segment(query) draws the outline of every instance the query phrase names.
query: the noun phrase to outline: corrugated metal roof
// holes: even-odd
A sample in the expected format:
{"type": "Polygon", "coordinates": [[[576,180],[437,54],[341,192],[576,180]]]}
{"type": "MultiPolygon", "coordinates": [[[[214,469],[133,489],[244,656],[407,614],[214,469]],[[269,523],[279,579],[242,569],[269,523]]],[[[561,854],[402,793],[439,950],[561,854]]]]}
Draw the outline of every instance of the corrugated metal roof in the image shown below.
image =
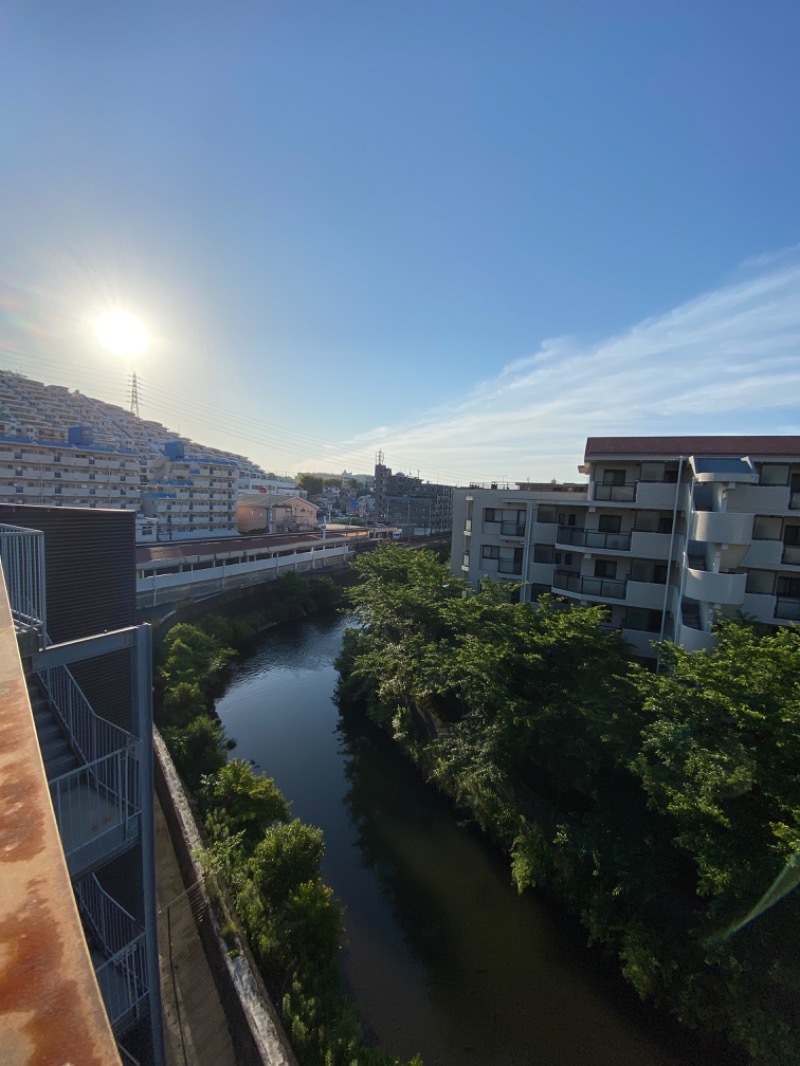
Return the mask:
{"type": "Polygon", "coordinates": [[[311,534],[272,534],[257,536],[234,536],[211,539],[195,539],[148,545],[139,545],[136,550],[136,560],[138,565],[144,565],[150,562],[173,560],[178,561],[193,558],[203,558],[226,554],[237,554],[310,542],[317,543],[323,538],[321,532],[311,534]]]}

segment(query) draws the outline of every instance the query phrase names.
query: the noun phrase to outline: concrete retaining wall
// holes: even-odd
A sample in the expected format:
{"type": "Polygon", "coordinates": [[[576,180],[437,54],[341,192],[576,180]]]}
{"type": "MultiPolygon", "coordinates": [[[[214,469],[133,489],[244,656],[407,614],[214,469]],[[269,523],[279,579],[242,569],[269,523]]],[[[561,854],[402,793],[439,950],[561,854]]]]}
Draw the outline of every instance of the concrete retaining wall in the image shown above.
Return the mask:
{"type": "Polygon", "coordinates": [[[247,949],[240,943],[236,959],[230,956],[202,878],[202,870],[195,854],[202,842],[188,797],[158,731],[154,729],[155,783],[186,888],[200,881],[203,900],[202,913],[197,916],[197,928],[228,1024],[240,1066],[299,1066],[280,1022],[247,949]]]}

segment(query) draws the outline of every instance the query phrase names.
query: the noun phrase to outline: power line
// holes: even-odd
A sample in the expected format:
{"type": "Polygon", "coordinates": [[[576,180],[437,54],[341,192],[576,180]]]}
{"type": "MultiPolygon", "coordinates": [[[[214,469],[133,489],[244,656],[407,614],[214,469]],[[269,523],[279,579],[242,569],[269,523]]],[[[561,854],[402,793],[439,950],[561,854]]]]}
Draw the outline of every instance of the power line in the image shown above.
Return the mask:
{"type": "MultiPolygon", "coordinates": [[[[179,422],[188,415],[200,420],[217,434],[243,436],[251,443],[264,447],[281,450],[312,450],[320,452],[319,461],[345,467],[361,464],[366,472],[374,465],[375,445],[348,448],[320,437],[272,422],[268,423],[240,411],[234,411],[184,393],[178,394],[160,385],[154,385],[135,374],[136,395],[132,386],[127,392],[120,376],[88,366],[81,371],[81,378],[107,394],[111,392],[120,399],[109,402],[125,409],[130,407],[136,398],[138,408],[145,407],[144,420],[162,421],[172,415],[179,422]],[[157,407],[156,417],[148,417],[150,406],[157,407]]],[[[74,376],[65,371],[64,364],[37,356],[36,365],[44,368],[56,379],[53,383],[73,388],[74,376]]],[[[439,468],[439,472],[455,484],[477,480],[473,475],[439,468]]],[[[20,368],[20,372],[30,374],[30,368],[20,368]]],[[[223,450],[235,451],[235,449],[223,446],[223,450]]],[[[410,463],[409,470],[418,464],[410,463]]]]}

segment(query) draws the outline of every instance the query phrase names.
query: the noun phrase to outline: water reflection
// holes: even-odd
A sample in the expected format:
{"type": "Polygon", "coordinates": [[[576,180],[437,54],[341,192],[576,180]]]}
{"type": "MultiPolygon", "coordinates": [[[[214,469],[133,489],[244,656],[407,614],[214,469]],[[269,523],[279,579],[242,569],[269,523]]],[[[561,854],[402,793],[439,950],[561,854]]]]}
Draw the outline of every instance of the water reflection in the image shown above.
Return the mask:
{"type": "Polygon", "coordinates": [[[346,941],[343,969],[365,1023],[384,1048],[405,1057],[421,1050],[427,1066],[670,1066],[702,1062],[683,1039],[660,1024],[656,1034],[654,1015],[637,1004],[626,986],[585,949],[583,933],[531,894],[520,897],[511,885],[508,867],[475,835],[459,825],[450,808],[418,776],[388,740],[357,717],[341,718],[331,700],[336,678],[332,665],[346,621],[339,618],[284,627],[267,637],[258,655],[237,672],[218,710],[228,730],[239,739],[236,753],[263,766],[293,803],[293,814],[322,827],[327,838],[323,874],[346,905],[346,941]]]}

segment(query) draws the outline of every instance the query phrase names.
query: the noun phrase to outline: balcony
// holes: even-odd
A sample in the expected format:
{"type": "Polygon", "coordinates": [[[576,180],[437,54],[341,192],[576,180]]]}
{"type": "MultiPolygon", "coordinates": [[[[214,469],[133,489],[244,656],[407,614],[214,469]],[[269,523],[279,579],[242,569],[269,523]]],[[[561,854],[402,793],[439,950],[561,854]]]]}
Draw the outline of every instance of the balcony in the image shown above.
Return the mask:
{"type": "Polygon", "coordinates": [[[788,565],[800,565],[800,545],[794,544],[784,544],[782,553],[781,562],[788,565]]]}
{"type": "Polygon", "coordinates": [[[747,577],[745,573],[739,574],[713,572],[691,567],[686,570],[684,593],[687,598],[703,602],[730,605],[741,605],[744,597],[747,577]]]}
{"type": "Polygon", "coordinates": [[[634,530],[631,535],[631,553],[637,558],[660,560],[665,560],[669,558],[671,540],[673,549],[673,559],[680,550],[683,544],[683,535],[678,531],[673,539],[670,533],[662,533],[634,530]]]}
{"type": "Polygon", "coordinates": [[[783,544],[778,540],[753,540],[743,561],[749,569],[771,569],[779,567],[781,563],[783,544]]]}
{"type": "Polygon", "coordinates": [[[690,652],[708,651],[711,650],[716,642],[714,635],[709,632],[686,625],[682,625],[679,629],[678,638],[678,643],[686,650],[690,652]]]}
{"type": "Polygon", "coordinates": [[[560,546],[579,547],[612,551],[629,552],[631,545],[631,533],[610,533],[560,526],[556,538],[556,544],[560,546]]]}
{"type": "Polygon", "coordinates": [[[686,491],[686,485],[682,486],[674,482],[649,482],[639,481],[636,487],[636,502],[638,507],[649,510],[674,511],[677,493],[679,509],[681,505],[681,497],[686,491]]]}
{"type": "Polygon", "coordinates": [[[508,560],[500,559],[498,562],[497,572],[506,575],[510,575],[521,576],[522,570],[522,565],[521,561],[508,560]]]}
{"type": "Polygon", "coordinates": [[[564,592],[570,594],[596,598],[605,600],[609,599],[624,600],[626,592],[626,581],[608,578],[583,577],[574,572],[563,570],[556,570],[553,580],[553,591],[557,594],[564,592]]]}
{"type": "Polygon", "coordinates": [[[727,513],[738,512],[766,515],[772,515],[782,514],[788,511],[790,502],[789,486],[749,485],[738,485],[728,491],[727,502],[727,513]]]}
{"type": "Polygon", "coordinates": [[[631,503],[636,499],[636,483],[634,482],[617,485],[611,485],[596,482],[593,486],[593,490],[591,496],[591,501],[598,502],[607,502],[609,501],[631,503]]]}
{"type": "Polygon", "coordinates": [[[690,538],[703,543],[738,545],[749,545],[752,540],[754,514],[734,512],[697,511],[692,514],[690,538]]]}
{"type": "Polygon", "coordinates": [[[524,538],[526,530],[525,524],[518,524],[515,522],[501,522],[500,535],[504,537],[524,538]]]}

